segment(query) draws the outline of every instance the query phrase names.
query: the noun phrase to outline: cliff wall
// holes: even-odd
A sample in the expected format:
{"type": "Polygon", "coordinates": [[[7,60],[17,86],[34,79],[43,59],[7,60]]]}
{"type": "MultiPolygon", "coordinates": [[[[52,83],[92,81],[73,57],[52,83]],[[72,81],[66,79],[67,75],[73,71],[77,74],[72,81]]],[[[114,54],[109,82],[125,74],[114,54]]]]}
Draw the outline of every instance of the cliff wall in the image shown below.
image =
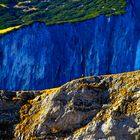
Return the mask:
{"type": "Polygon", "coordinates": [[[106,17],[102,15],[94,19],[82,22],[74,23],[70,23],[58,25],[48,26],[42,23],[35,23],[0,37],[0,89],[11,90],[19,90],[42,89],[54,87],[61,85],[68,81],[82,76],[83,73],[86,76],[93,74],[94,75],[98,75],[112,73],[118,73],[122,72],[135,70],[140,69],[140,2],[137,0],[128,0],[127,5],[126,14],[120,16],[116,16],[106,17]]]}

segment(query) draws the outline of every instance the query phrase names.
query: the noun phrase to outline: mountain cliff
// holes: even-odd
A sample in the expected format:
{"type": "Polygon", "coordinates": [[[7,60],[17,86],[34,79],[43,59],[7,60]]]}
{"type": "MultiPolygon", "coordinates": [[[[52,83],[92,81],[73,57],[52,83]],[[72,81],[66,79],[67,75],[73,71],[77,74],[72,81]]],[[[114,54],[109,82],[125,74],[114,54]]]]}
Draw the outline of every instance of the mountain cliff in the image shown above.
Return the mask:
{"type": "Polygon", "coordinates": [[[31,25],[24,27],[0,37],[0,89],[11,90],[17,90],[42,89],[54,87],[61,85],[68,81],[82,76],[107,74],[110,73],[118,73],[122,72],[135,70],[140,69],[140,2],[137,0],[128,0],[127,3],[126,14],[123,15],[107,17],[102,15],[93,19],[87,21],[74,23],[69,23],[58,25],[46,26],[45,24],[37,22],[31,25]]]}
{"type": "Polygon", "coordinates": [[[0,91],[0,138],[4,140],[10,140],[14,137],[14,140],[77,140],[89,140],[110,139],[119,140],[123,139],[128,140],[139,140],[140,136],[140,71],[137,71],[129,73],[124,73],[115,75],[97,76],[78,79],[70,82],[58,88],[40,91],[19,91],[15,92],[5,91],[0,91]]]}

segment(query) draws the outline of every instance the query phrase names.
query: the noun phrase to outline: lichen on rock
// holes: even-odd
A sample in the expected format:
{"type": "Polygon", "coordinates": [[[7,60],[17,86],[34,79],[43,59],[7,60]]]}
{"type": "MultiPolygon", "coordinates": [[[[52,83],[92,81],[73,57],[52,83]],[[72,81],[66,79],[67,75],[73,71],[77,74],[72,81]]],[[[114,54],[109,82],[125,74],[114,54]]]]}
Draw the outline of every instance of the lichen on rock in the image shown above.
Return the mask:
{"type": "Polygon", "coordinates": [[[18,91],[14,92],[6,91],[1,91],[0,98],[1,113],[0,120],[0,137],[4,139],[13,138],[16,140],[45,140],[43,139],[53,140],[57,139],[62,140],[79,140],[101,139],[101,138],[105,139],[109,138],[116,139],[135,139],[140,137],[139,133],[140,129],[140,70],[135,72],[114,75],[110,75],[95,77],[88,77],[75,80],[68,83],[58,88],[40,91],[18,91]]]}

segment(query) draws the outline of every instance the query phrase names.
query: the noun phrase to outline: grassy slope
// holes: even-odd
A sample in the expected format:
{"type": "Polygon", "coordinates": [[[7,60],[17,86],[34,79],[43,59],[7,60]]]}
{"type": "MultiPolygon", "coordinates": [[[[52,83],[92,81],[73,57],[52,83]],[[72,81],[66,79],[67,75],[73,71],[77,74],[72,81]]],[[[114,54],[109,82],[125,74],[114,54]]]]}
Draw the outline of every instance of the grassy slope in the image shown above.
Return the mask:
{"type": "Polygon", "coordinates": [[[5,29],[9,31],[9,28],[20,25],[26,25],[36,21],[44,22],[48,25],[52,24],[56,24],[68,22],[74,22],[81,21],[97,17],[101,14],[103,14],[107,16],[124,14],[125,12],[125,8],[126,4],[125,0],[40,0],[38,3],[38,0],[24,1],[26,0],[1,0],[0,5],[0,34],[7,32],[2,29],[5,29]]]}

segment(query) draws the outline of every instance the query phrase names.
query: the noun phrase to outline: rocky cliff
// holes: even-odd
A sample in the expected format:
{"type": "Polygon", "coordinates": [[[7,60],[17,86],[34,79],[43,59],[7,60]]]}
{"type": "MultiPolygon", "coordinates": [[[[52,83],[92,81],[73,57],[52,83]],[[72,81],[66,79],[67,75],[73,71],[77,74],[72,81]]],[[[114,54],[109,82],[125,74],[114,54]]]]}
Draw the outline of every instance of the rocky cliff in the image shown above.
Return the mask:
{"type": "Polygon", "coordinates": [[[68,83],[58,88],[40,91],[32,91],[28,92],[20,91],[14,92],[4,91],[0,91],[0,136],[1,140],[10,140],[13,138],[16,140],[83,140],[93,140],[106,139],[119,140],[123,139],[128,140],[139,140],[140,136],[140,71],[139,71],[114,75],[109,75],[97,77],[89,77],[75,80],[68,83]]]}
{"type": "Polygon", "coordinates": [[[106,17],[102,15],[94,19],[83,22],[75,23],[70,23],[59,25],[47,26],[42,23],[36,23],[32,25],[28,26],[22,28],[0,37],[0,89],[11,90],[15,90],[44,89],[61,85],[70,80],[76,78],[81,77],[82,74],[87,76],[92,74],[97,75],[105,74],[110,73],[116,73],[135,70],[140,69],[140,18],[139,14],[140,10],[140,2],[137,0],[128,0],[127,3],[126,14],[120,16],[116,16],[106,17]]]}

